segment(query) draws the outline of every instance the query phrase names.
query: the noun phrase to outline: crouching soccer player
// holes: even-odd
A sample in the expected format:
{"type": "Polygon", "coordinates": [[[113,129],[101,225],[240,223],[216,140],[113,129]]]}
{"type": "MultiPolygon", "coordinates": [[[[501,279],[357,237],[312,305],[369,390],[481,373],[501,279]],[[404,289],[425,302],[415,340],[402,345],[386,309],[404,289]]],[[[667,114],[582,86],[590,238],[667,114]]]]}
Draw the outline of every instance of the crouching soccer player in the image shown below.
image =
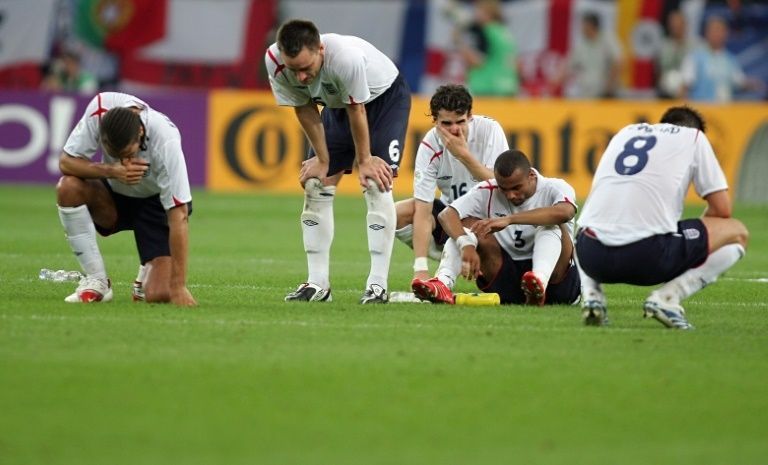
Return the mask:
{"type": "Polygon", "coordinates": [[[165,115],[152,109],[143,100],[123,93],[105,92],[93,97],[85,113],[68,138],[60,158],[60,169],[63,175],[57,185],[57,200],[59,215],[69,243],[85,275],[74,293],[66,298],[66,303],[112,301],[113,292],[97,242],[96,231],[105,236],[124,230],[133,230],[141,264],[133,299],[151,302],[169,302],[180,305],[196,305],[186,285],[188,249],[188,216],[191,212],[191,195],[179,130],[165,115]],[[100,143],[102,148],[103,162],[92,161],[100,143]]]}
{"type": "Polygon", "coordinates": [[[644,302],[644,316],[656,319],[666,327],[686,330],[694,328],[687,320],[680,302],[714,281],[744,255],[749,232],[741,222],[731,217],[732,206],[728,195],[726,178],[704,133],[705,123],[700,114],[690,107],[669,107],[658,124],[633,124],[625,127],[612,138],[598,165],[590,192],[580,217],[576,249],[583,282],[582,301],[584,323],[588,325],[604,325],[607,321],[606,301],[601,283],[621,283],[647,286],[661,284],[644,302]],[[680,221],[686,192],[692,181],[697,193],[708,203],[702,218],[680,221]]]}

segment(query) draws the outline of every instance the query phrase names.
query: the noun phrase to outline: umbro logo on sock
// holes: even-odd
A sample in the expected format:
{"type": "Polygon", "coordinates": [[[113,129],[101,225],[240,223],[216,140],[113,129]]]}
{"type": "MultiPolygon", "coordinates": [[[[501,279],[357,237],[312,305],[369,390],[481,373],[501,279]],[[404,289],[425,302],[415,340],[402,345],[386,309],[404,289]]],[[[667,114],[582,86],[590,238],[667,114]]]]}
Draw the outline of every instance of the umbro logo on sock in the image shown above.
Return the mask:
{"type": "Polygon", "coordinates": [[[369,228],[373,230],[378,231],[385,228],[385,226],[378,224],[373,224],[369,225],[369,228]]]}
{"type": "Polygon", "coordinates": [[[73,253],[77,256],[79,256],[83,255],[83,252],[80,252],[76,251],[73,253]]]}
{"type": "Polygon", "coordinates": [[[319,223],[309,219],[307,219],[302,221],[303,223],[304,224],[311,227],[311,226],[315,226],[319,224],[319,223]]]}

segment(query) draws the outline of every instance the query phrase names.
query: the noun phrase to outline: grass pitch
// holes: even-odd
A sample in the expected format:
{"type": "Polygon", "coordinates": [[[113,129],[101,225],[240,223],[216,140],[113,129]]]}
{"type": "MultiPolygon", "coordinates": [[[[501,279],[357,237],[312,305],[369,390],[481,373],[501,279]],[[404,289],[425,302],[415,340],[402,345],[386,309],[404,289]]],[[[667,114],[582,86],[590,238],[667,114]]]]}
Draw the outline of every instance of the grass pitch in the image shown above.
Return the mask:
{"type": "MultiPolygon", "coordinates": [[[[130,287],[138,261],[130,232],[100,241],[115,290],[115,302],[102,305],[66,305],[62,300],[75,286],[37,280],[41,267],[77,269],[57,218],[53,187],[0,186],[0,307],[0,464],[484,464],[488,463],[609,464],[764,464],[768,459],[768,317],[768,208],[739,206],[734,211],[753,232],[747,256],[720,281],[687,301],[686,308],[696,332],[668,331],[655,321],[642,319],[641,304],[649,289],[608,286],[612,328],[583,328],[577,308],[449,307],[424,304],[357,305],[368,269],[362,197],[336,199],[336,239],[332,251],[333,304],[284,304],[283,295],[306,277],[298,217],[302,198],[259,195],[216,195],[196,191],[191,226],[190,288],[200,304],[195,310],[130,302],[130,287]]],[[[410,278],[411,252],[396,242],[390,281],[391,290],[407,290],[410,278]]]]}

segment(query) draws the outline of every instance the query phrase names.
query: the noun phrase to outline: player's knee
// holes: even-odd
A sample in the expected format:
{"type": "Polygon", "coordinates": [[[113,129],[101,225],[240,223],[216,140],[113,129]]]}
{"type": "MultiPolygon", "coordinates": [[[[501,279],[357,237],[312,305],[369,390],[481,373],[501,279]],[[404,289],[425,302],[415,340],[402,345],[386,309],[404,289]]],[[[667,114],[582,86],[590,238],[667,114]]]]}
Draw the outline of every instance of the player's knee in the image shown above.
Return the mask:
{"type": "Polygon", "coordinates": [[[413,236],[413,224],[407,224],[406,226],[400,227],[395,230],[395,237],[400,241],[412,248],[413,236]]]}
{"type": "Polygon", "coordinates": [[[67,175],[63,175],[59,180],[56,186],[57,202],[58,206],[77,206],[85,203],[85,182],[79,177],[67,175]]]}
{"type": "Polygon", "coordinates": [[[471,234],[477,238],[477,249],[478,253],[484,252],[488,252],[495,253],[495,251],[499,250],[499,246],[498,242],[493,234],[489,234],[482,236],[475,236],[469,229],[465,227],[464,229],[466,234],[471,234]]]}
{"type": "Polygon", "coordinates": [[[746,226],[742,222],[738,220],[734,220],[736,223],[736,241],[746,250],[749,239],[749,232],[746,226]]]}
{"type": "Polygon", "coordinates": [[[538,226],[536,229],[535,238],[543,236],[552,236],[561,239],[562,237],[562,231],[560,225],[550,225],[546,226],[538,226]]]}
{"type": "Polygon", "coordinates": [[[332,201],[335,195],[336,187],[334,186],[324,186],[318,178],[311,178],[306,181],[304,186],[305,198],[309,200],[320,201],[332,201]]]}
{"type": "MultiPolygon", "coordinates": [[[[376,181],[370,178],[366,178],[367,184],[368,187],[364,189],[363,193],[365,198],[370,202],[377,202],[381,200],[384,200],[388,197],[392,197],[392,191],[385,191],[383,192],[380,190],[376,181]]],[[[392,201],[392,202],[394,206],[394,202],[392,201]]]]}
{"type": "Polygon", "coordinates": [[[407,226],[412,225],[413,221],[414,213],[414,199],[405,199],[407,200],[402,200],[395,203],[396,219],[396,227],[398,230],[406,227],[407,226]]]}
{"type": "Polygon", "coordinates": [[[145,297],[145,301],[149,303],[165,303],[170,302],[170,290],[167,285],[161,285],[156,282],[149,281],[144,284],[143,288],[145,297]]]}

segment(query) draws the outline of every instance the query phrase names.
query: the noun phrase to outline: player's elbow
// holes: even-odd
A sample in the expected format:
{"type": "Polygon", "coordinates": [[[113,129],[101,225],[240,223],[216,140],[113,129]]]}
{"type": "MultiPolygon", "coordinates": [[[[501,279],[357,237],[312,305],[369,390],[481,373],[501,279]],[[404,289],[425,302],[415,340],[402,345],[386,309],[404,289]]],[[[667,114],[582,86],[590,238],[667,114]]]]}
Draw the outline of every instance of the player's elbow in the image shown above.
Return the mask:
{"type": "Polygon", "coordinates": [[[71,170],[72,157],[66,154],[67,153],[62,153],[59,158],[59,168],[60,172],[64,175],[74,175],[72,168],[71,170]]]}
{"type": "Polygon", "coordinates": [[[575,215],[567,213],[559,212],[554,215],[554,219],[553,224],[557,224],[557,225],[566,223],[572,220],[574,216],[575,215]]]}
{"type": "Polygon", "coordinates": [[[449,224],[451,224],[452,220],[458,219],[458,215],[455,210],[449,206],[448,208],[444,208],[438,215],[438,220],[444,229],[447,228],[449,224]]]}
{"type": "Polygon", "coordinates": [[[570,221],[574,218],[576,213],[575,208],[571,205],[563,205],[562,206],[558,205],[552,212],[552,224],[562,224],[566,223],[570,221]]]}

